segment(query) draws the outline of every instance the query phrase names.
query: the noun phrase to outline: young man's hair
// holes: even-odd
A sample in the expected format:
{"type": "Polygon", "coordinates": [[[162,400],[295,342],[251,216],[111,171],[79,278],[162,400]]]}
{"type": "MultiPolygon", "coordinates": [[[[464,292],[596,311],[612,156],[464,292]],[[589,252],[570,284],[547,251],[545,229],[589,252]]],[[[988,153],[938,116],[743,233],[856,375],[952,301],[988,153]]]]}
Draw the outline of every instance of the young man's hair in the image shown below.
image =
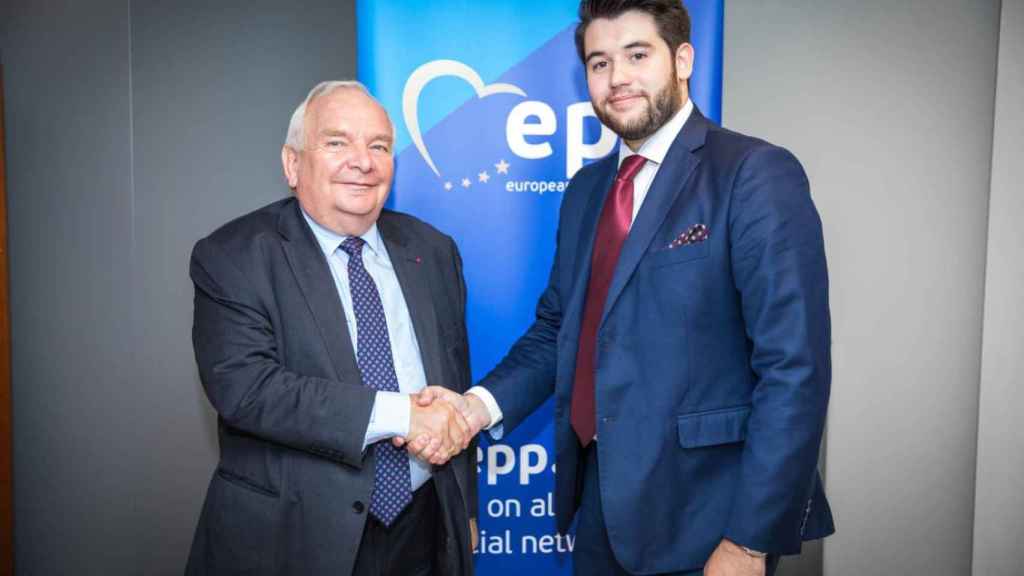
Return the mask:
{"type": "Polygon", "coordinates": [[[681,0],[581,0],[578,13],[580,21],[575,30],[575,44],[580,59],[585,63],[584,35],[588,26],[593,20],[602,18],[613,19],[628,11],[636,10],[651,15],[655,22],[659,35],[667,44],[673,56],[681,44],[690,42],[690,33],[691,27],[689,15],[681,0]]]}

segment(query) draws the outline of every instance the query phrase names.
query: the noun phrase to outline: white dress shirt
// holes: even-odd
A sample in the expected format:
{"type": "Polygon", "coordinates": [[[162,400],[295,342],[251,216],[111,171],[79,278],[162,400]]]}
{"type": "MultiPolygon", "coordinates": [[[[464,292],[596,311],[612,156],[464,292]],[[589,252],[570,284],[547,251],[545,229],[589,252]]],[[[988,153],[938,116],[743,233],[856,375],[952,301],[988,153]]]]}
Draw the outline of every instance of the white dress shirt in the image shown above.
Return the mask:
{"type": "MultiPolygon", "coordinates": [[[[426,378],[420,351],[409,312],[396,274],[376,224],[360,237],[365,241],[363,252],[364,267],[376,286],[382,303],[400,392],[377,391],[363,445],[364,449],[371,444],[398,436],[408,436],[411,411],[409,395],[420,391],[426,386],[426,378]]],[[[340,235],[320,225],[303,210],[303,215],[313,232],[328,262],[343,309],[348,331],[354,351],[358,351],[357,329],[347,267],[349,256],[339,245],[348,237],[340,235]]],[[[430,478],[431,464],[410,456],[411,487],[414,491],[430,478]]]]}
{"type": "MultiPolygon", "coordinates": [[[[635,220],[670,147],[677,137],[691,114],[694,106],[688,98],[684,105],[675,115],[644,142],[635,153],[627,145],[620,144],[618,155],[618,167],[629,155],[640,154],[648,160],[633,179],[634,197],[631,223],[635,220]]],[[[494,439],[500,439],[503,435],[503,428],[500,424],[503,414],[492,394],[483,387],[475,386],[466,392],[475,395],[480,398],[488,410],[491,420],[487,428],[494,439]]]]}

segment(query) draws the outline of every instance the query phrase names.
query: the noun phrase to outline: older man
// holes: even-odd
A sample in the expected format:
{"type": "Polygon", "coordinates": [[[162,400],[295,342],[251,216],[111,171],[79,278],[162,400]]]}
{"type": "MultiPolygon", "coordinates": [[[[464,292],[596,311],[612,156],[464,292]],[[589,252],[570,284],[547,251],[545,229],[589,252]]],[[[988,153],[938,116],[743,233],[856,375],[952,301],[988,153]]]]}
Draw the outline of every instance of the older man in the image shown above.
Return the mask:
{"type": "Polygon", "coordinates": [[[476,505],[475,449],[452,457],[470,444],[467,423],[446,403],[419,406],[412,398],[430,381],[462,392],[470,383],[464,314],[465,290],[459,254],[452,239],[413,217],[382,209],[391,187],[393,172],[393,127],[384,109],[356,82],[326,82],[316,86],[293,114],[282,156],[285,178],[295,194],[230,222],[195,244],[190,273],[195,286],[194,347],[203,387],[218,416],[220,460],[209,487],[189,559],[187,574],[322,575],[471,575],[471,544],[476,505]],[[391,439],[413,436],[429,439],[415,455],[393,447],[391,439]]]}

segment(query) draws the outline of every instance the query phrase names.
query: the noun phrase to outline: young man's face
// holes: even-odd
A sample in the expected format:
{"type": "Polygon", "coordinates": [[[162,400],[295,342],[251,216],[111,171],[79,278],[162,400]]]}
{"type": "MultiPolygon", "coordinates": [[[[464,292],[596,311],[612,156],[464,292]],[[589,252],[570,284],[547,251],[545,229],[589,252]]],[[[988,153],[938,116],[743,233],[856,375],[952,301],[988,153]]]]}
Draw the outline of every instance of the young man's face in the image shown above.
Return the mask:
{"type": "Polygon", "coordinates": [[[595,113],[602,122],[621,137],[632,148],[636,148],[670,119],[681,107],[688,96],[686,83],[692,70],[692,46],[683,43],[674,55],[659,34],[653,16],[634,9],[612,19],[594,19],[584,32],[584,55],[588,86],[595,113]]]}

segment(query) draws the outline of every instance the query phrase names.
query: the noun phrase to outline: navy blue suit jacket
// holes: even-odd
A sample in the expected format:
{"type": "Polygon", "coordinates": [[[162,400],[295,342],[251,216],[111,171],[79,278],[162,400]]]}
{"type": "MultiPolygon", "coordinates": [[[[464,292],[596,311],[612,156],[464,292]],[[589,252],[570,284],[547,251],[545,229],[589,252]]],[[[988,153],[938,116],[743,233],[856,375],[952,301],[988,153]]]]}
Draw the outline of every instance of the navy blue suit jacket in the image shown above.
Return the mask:
{"type": "MultiPolygon", "coordinates": [[[[702,566],[723,536],[754,549],[781,554],[799,553],[801,541],[829,535],[835,529],[816,469],[831,378],[828,282],[820,219],[810,197],[807,178],[797,159],[783,148],[720,128],[694,110],[664,159],[622,249],[598,330],[595,363],[596,406],[601,500],[612,548],[623,567],[639,573],[678,571],[702,566]],[[696,224],[706,225],[709,236],[703,241],[671,248],[672,241],[696,224]]],[[[555,396],[556,514],[560,531],[568,530],[578,502],[579,446],[570,424],[570,400],[584,302],[598,217],[618,167],[615,154],[580,170],[566,190],[561,209],[555,260],[533,324],[482,383],[497,399],[507,429],[514,427],[551,395],[555,396]]]]}

